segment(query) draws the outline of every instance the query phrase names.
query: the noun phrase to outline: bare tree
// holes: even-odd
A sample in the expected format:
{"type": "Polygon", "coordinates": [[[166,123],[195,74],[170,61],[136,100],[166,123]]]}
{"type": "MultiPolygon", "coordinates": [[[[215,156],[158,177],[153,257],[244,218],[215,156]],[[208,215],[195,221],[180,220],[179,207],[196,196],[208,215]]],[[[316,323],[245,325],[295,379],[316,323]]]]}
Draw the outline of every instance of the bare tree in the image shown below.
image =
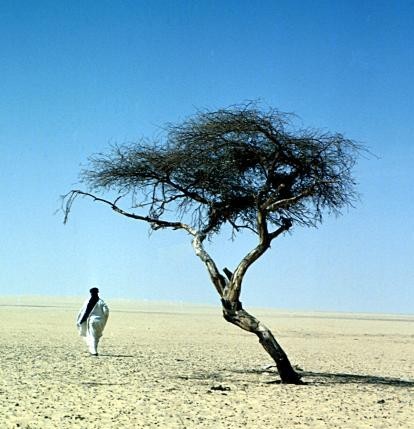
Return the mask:
{"type": "Polygon", "coordinates": [[[148,223],[153,231],[162,228],[185,230],[191,237],[194,251],[205,265],[215,288],[221,300],[224,318],[229,322],[255,334],[264,348],[274,360],[282,382],[301,384],[300,375],[294,370],[285,353],[269,329],[242,307],[240,297],[243,279],[249,267],[269,249],[272,241],[296,225],[316,227],[322,220],[323,212],[338,214],[345,206],[352,206],[355,199],[355,183],[351,171],[362,148],[342,135],[306,129],[294,129],[291,116],[274,109],[262,110],[254,102],[219,110],[199,112],[179,125],[166,125],[164,138],[159,141],[142,140],[134,144],[113,147],[108,154],[96,154],[89,159],[89,164],[81,173],[81,181],[87,186],[87,190],[72,190],[63,197],[64,222],[66,222],[74,201],[78,196],[89,197],[108,206],[119,214],[148,223]],[[225,268],[222,274],[204,246],[205,240],[217,235],[225,224],[230,225],[235,239],[239,231],[248,230],[257,236],[257,245],[247,253],[233,271],[225,268]],[[131,196],[131,202],[126,210],[120,204],[126,195],[131,196]],[[102,193],[114,198],[101,198],[102,193]]]}

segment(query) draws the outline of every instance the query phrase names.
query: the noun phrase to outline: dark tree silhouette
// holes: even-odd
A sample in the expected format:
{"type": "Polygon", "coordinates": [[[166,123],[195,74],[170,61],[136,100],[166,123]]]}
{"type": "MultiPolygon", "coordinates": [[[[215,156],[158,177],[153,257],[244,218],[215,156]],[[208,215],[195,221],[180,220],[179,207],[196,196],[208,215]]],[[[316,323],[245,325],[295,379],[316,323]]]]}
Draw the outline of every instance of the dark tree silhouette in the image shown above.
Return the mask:
{"type": "Polygon", "coordinates": [[[206,266],[212,282],[221,299],[224,318],[229,322],[257,335],[261,344],[274,360],[282,382],[301,384],[300,376],[292,367],[285,353],[269,329],[242,307],[240,296],[244,276],[249,267],[269,249],[273,240],[296,225],[305,226],[317,226],[322,220],[323,212],[338,214],[344,207],[352,205],[356,197],[352,169],[362,148],[342,135],[306,129],[294,129],[291,116],[274,109],[262,110],[254,102],[215,111],[198,112],[191,118],[178,125],[167,125],[164,139],[157,141],[142,140],[135,144],[113,147],[108,154],[98,154],[90,157],[88,167],[81,172],[81,181],[87,186],[87,190],[72,190],[63,197],[64,222],[66,222],[74,201],[79,196],[88,197],[107,205],[116,212],[127,217],[147,222],[153,230],[168,228],[185,230],[192,238],[192,244],[196,254],[206,266]],[[257,245],[247,253],[233,271],[225,268],[222,274],[204,247],[205,240],[219,233],[224,224],[231,225],[234,239],[241,230],[249,230],[257,236],[257,245]],[[127,210],[120,205],[126,195],[132,196],[132,203],[127,210]],[[102,193],[114,198],[101,198],[102,193]]]}

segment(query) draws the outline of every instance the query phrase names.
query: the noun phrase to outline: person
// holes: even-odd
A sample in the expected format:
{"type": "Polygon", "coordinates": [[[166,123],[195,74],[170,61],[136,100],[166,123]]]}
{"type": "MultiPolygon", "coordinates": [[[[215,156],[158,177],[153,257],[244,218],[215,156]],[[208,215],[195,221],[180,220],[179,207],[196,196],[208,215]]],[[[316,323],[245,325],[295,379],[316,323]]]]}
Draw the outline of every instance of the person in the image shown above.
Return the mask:
{"type": "Polygon", "coordinates": [[[103,333],[109,314],[109,309],[105,302],[99,297],[99,289],[95,287],[90,290],[91,298],[85,302],[78,314],[76,323],[80,337],[83,337],[88,347],[89,353],[94,356],[98,356],[98,344],[103,333]]]}

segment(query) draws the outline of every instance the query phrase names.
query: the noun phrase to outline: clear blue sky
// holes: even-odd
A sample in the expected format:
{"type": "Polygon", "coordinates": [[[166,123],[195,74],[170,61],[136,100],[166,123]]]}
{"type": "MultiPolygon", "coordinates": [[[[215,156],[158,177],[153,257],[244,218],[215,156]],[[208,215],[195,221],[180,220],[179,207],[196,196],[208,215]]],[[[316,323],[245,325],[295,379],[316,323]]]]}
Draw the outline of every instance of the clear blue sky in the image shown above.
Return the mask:
{"type": "MultiPolygon", "coordinates": [[[[219,303],[203,265],[193,254],[189,238],[181,232],[158,232],[149,237],[146,225],[115,215],[106,208],[85,200],[76,203],[69,225],[62,225],[62,216],[53,214],[59,206],[59,196],[77,185],[79,167],[91,153],[105,151],[110,143],[136,140],[141,136],[153,137],[164,123],[183,120],[199,108],[219,108],[250,99],[258,99],[283,111],[298,113],[304,125],[339,132],[368,146],[379,157],[361,161],[355,171],[362,197],[357,207],[338,218],[328,218],[319,229],[297,229],[275,242],[271,251],[247,273],[242,298],[245,305],[293,309],[413,313],[414,292],[414,171],[414,80],[414,3],[410,1],[225,1],[11,1],[0,1],[0,118],[1,200],[0,295],[85,295],[91,286],[98,285],[105,297],[210,303],[219,303]]],[[[247,234],[232,245],[227,236],[219,237],[210,249],[220,265],[232,268],[253,243],[247,234]]]]}

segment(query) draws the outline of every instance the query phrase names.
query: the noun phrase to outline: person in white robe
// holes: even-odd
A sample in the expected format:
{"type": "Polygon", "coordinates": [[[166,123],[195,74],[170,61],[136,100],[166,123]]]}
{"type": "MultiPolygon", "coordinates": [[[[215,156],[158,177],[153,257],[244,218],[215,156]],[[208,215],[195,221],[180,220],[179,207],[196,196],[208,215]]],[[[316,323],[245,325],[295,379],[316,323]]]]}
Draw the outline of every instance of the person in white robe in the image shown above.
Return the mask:
{"type": "Polygon", "coordinates": [[[83,337],[87,345],[90,354],[96,356],[98,355],[98,345],[109,316],[109,309],[105,302],[99,297],[99,288],[92,288],[90,291],[91,295],[90,299],[85,302],[78,314],[76,322],[78,330],[80,336],[83,337]]]}

